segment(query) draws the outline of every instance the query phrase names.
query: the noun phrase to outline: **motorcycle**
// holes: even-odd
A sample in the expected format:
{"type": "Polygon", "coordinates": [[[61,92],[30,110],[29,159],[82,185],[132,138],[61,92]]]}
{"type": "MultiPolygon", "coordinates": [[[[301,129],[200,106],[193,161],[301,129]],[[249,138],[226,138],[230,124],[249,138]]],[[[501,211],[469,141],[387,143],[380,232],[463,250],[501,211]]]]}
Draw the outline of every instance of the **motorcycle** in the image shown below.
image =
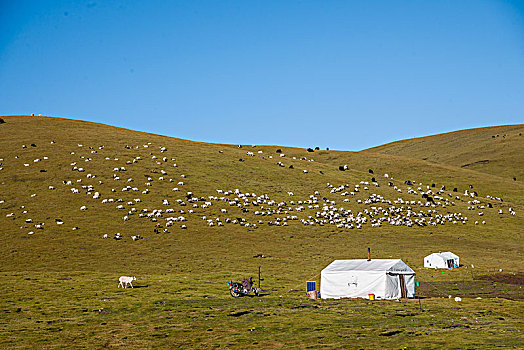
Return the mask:
{"type": "Polygon", "coordinates": [[[259,289],[254,286],[253,278],[249,277],[248,279],[243,279],[242,283],[230,281],[229,280],[228,284],[231,296],[233,297],[237,297],[249,295],[252,291],[253,292],[255,296],[259,296],[259,289]]]}

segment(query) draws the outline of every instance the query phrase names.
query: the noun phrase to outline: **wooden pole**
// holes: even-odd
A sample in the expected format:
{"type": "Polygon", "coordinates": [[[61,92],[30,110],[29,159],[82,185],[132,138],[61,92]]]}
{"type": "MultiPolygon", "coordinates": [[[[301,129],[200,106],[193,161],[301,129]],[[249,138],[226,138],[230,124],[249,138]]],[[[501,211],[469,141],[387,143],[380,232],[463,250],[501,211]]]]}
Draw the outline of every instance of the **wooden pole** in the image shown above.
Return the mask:
{"type": "Polygon", "coordinates": [[[261,269],[261,265],[259,265],[258,270],[258,287],[260,290],[260,285],[261,269]]]}

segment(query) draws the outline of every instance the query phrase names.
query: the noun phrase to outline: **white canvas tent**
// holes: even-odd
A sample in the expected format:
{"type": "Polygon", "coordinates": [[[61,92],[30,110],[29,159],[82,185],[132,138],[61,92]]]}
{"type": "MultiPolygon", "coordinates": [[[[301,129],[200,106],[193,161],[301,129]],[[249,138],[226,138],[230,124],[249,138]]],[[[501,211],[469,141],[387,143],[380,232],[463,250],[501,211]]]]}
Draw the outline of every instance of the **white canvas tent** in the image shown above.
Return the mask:
{"type": "Polygon", "coordinates": [[[335,260],[321,271],[321,283],[320,290],[321,298],[368,298],[369,294],[374,294],[376,299],[394,299],[404,297],[413,298],[415,294],[415,273],[409,266],[399,259],[354,259],[352,260],[335,260]]]}
{"type": "Polygon", "coordinates": [[[429,255],[424,258],[424,267],[427,268],[447,268],[445,269],[452,268],[456,268],[460,266],[459,261],[459,256],[450,252],[441,252],[437,253],[433,253],[429,255]]]}

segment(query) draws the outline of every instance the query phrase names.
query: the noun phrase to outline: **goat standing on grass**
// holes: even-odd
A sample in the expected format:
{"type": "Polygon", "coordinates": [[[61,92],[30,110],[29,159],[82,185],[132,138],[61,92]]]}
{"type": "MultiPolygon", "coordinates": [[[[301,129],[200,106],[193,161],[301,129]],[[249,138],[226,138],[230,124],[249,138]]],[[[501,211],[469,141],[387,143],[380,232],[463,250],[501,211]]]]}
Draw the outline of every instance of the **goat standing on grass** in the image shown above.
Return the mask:
{"type": "Polygon", "coordinates": [[[121,276],[119,279],[119,283],[118,287],[122,286],[122,288],[127,288],[127,284],[131,285],[131,288],[133,288],[132,281],[136,280],[136,277],[121,276]]]}

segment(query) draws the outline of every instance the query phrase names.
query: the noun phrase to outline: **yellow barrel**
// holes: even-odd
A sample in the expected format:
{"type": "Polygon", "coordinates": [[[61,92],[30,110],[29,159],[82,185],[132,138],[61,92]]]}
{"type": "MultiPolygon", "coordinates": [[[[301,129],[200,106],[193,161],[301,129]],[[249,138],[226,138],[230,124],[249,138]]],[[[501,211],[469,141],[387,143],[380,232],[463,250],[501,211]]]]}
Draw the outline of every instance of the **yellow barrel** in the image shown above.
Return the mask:
{"type": "Polygon", "coordinates": [[[375,295],[373,294],[369,294],[368,296],[371,301],[375,300],[375,295]]]}

